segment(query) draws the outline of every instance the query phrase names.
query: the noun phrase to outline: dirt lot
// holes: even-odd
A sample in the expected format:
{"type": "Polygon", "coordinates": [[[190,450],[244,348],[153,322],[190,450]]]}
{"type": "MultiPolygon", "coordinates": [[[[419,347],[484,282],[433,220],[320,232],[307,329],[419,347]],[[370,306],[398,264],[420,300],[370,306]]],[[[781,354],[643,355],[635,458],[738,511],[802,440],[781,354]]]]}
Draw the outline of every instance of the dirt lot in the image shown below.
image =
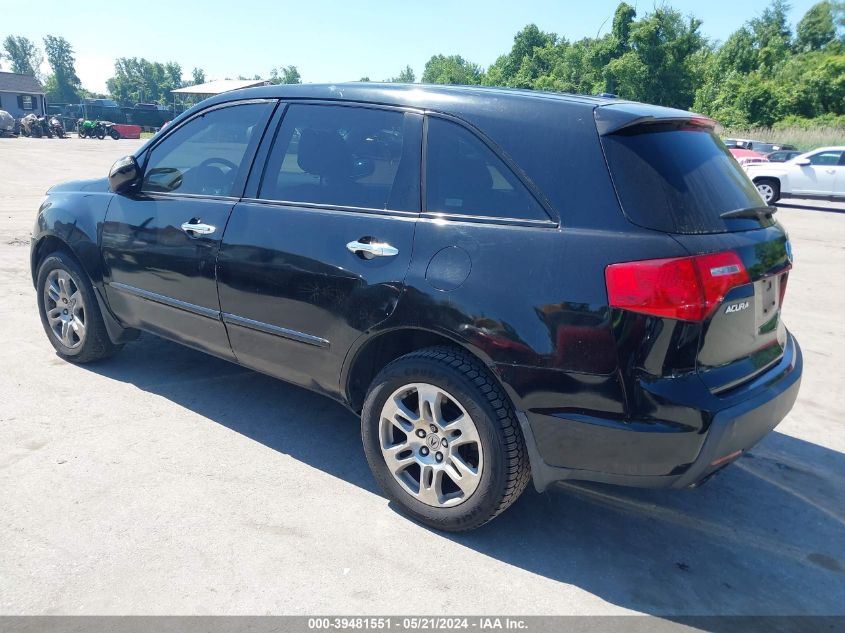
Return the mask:
{"type": "Polygon", "coordinates": [[[797,406],[775,433],[719,477],[698,491],[633,491],[610,487],[562,485],[545,494],[528,493],[503,516],[475,533],[453,536],[436,533],[405,519],[377,492],[361,451],[356,418],[327,399],[147,335],[110,361],[82,368],[57,359],[38,321],[28,267],[30,231],[40,199],[49,184],[73,178],[103,176],[114,159],[137,148],[138,141],[8,139],[0,143],[0,447],[0,614],[116,614],[357,613],[380,614],[592,613],[709,614],[845,614],[845,428],[842,403],[845,351],[845,206],[801,201],[782,205],[778,217],[791,232],[796,262],[786,297],[785,318],[804,349],[806,374],[797,406]]]}

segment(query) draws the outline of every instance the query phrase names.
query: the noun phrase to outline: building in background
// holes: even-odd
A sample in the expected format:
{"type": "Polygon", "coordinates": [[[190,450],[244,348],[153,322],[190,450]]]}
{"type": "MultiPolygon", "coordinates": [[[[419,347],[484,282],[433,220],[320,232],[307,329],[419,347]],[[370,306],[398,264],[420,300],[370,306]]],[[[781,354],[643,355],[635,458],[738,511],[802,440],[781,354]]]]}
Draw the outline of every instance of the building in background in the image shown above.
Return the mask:
{"type": "Polygon", "coordinates": [[[34,77],[27,75],[5,72],[0,72],[0,109],[9,112],[14,118],[20,118],[31,113],[42,115],[46,114],[46,102],[44,89],[40,82],[34,77]]]}

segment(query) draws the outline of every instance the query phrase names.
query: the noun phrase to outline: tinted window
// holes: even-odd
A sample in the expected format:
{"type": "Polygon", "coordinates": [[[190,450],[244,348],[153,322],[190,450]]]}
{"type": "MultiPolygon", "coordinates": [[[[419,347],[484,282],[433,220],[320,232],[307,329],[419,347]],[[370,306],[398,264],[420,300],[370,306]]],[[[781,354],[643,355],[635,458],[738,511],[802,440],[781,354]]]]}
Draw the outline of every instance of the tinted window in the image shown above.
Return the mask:
{"type": "Polygon", "coordinates": [[[291,105],[285,114],[267,166],[260,194],[263,199],[363,208],[419,211],[419,143],[417,134],[410,131],[413,125],[409,115],[396,111],[357,107],[310,105],[291,105]]]}
{"type": "Polygon", "coordinates": [[[145,170],[142,190],[148,192],[166,192],[223,196],[235,195],[234,186],[243,178],[272,108],[270,102],[239,105],[213,110],[191,120],[180,127],[153,148],[145,170]]]}
{"type": "Polygon", "coordinates": [[[430,117],[428,125],[428,140],[426,170],[426,210],[430,212],[516,219],[548,219],[546,213],[522,183],[496,154],[476,136],[460,125],[437,117],[430,117]]]}
{"type": "Polygon", "coordinates": [[[752,219],[721,219],[720,214],[733,210],[763,206],[762,201],[754,186],[723,144],[707,129],[675,124],[653,124],[633,127],[602,137],[602,142],[615,186],[625,214],[636,224],[661,231],[684,233],[707,233],[756,228],[772,221],[752,219]]]}
{"type": "Polygon", "coordinates": [[[827,166],[838,165],[843,151],[823,151],[808,157],[812,165],[827,166]]]}

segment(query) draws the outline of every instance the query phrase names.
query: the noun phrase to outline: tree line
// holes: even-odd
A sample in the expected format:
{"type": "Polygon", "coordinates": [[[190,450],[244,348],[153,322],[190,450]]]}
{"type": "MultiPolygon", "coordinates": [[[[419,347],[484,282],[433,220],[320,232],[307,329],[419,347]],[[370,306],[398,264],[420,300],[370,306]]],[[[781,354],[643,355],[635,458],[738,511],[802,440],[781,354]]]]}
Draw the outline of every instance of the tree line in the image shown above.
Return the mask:
{"type": "MultiPolygon", "coordinates": [[[[702,20],[685,15],[668,5],[660,5],[640,16],[635,8],[624,1],[617,6],[606,34],[572,41],[529,24],[515,35],[511,49],[486,69],[458,55],[435,54],[426,62],[421,79],[422,83],[500,86],[587,94],[612,93],[619,97],[702,112],[729,127],[771,126],[778,122],[803,125],[832,124],[845,127],[845,1],[823,0],[809,9],[792,32],[787,18],[789,6],[785,0],[775,0],[758,16],[746,21],[722,43],[711,41],[701,32],[702,20]]],[[[107,86],[110,96],[124,105],[139,102],[167,102],[173,89],[206,82],[204,70],[195,67],[186,81],[179,63],[150,61],[143,58],[119,58],[107,86]]],[[[62,37],[45,36],[44,49],[51,72],[44,80],[49,101],[56,103],[76,102],[80,97],[94,96],[79,84],[72,46],[62,37]]],[[[27,38],[11,35],[5,38],[0,56],[10,61],[12,71],[38,76],[43,57],[39,48],[27,38]]],[[[302,79],[296,65],[272,68],[268,79],[273,83],[301,83],[302,79]]],[[[383,81],[414,83],[417,77],[409,65],[396,75],[383,81]]]]}
{"type": "Polygon", "coordinates": [[[792,33],[787,17],[789,6],[784,0],[775,0],[758,16],[746,22],[721,44],[711,41],[701,33],[701,21],[664,4],[638,18],[636,9],[623,1],[617,6],[608,34],[571,41],[531,24],[516,33],[511,50],[501,56],[486,70],[458,55],[435,55],[426,63],[422,78],[423,83],[460,83],[589,94],[612,93],[619,97],[701,112],[729,127],[773,126],[774,122],[845,125],[845,3],[823,0],[809,9],[792,33]]]}

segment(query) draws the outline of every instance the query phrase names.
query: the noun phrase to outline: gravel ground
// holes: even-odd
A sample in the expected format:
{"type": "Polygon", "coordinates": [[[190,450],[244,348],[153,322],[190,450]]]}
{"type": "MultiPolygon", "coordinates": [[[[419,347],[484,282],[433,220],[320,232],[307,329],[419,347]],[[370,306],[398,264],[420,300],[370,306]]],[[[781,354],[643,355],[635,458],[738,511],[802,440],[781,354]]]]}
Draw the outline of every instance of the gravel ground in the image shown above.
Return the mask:
{"type": "Polygon", "coordinates": [[[783,204],[777,216],[790,231],[796,259],[786,298],[785,319],[805,350],[805,375],[797,406],[784,422],[749,455],[697,491],[635,491],[606,486],[561,485],[542,495],[530,491],[502,517],[474,533],[454,536],[437,533],[404,519],[376,489],[363,457],[356,418],[328,399],[148,335],[109,361],[85,367],[65,363],[55,356],[37,317],[28,267],[30,231],[39,202],[49,184],[73,178],[104,176],[113,160],[138,148],[138,141],[5,139],[0,142],[0,400],[0,609],[3,614],[602,614],[647,613],[670,618],[683,614],[845,614],[845,428],[842,411],[845,293],[845,205],[800,201],[783,204]]]}

